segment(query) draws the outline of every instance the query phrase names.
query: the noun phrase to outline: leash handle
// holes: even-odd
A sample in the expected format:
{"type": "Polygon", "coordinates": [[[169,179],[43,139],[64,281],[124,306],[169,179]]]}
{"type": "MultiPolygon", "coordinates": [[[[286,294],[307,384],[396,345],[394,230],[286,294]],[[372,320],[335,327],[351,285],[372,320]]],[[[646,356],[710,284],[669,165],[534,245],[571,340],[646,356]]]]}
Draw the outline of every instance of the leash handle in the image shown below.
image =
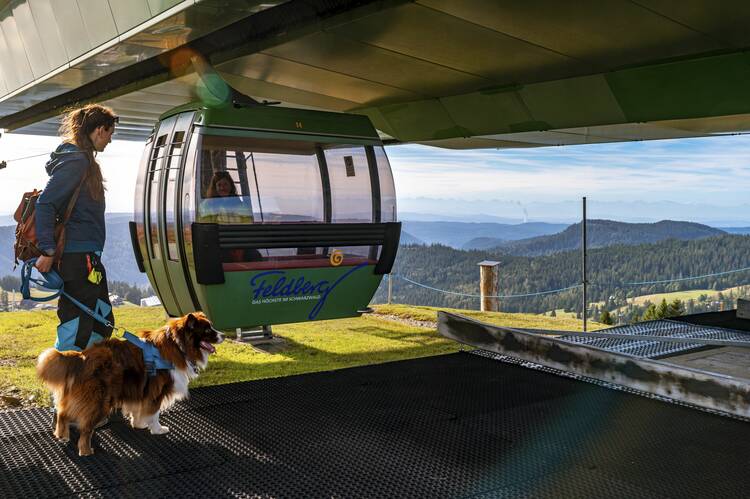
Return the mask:
{"type": "Polygon", "coordinates": [[[28,260],[24,261],[21,271],[21,285],[20,289],[22,297],[37,302],[43,302],[50,301],[58,297],[62,293],[63,283],[62,278],[53,270],[46,273],[40,273],[44,279],[32,278],[32,272],[34,269],[37,258],[35,257],[28,260]],[[44,288],[55,292],[51,295],[42,297],[32,297],[30,289],[30,284],[32,282],[44,288]]]}

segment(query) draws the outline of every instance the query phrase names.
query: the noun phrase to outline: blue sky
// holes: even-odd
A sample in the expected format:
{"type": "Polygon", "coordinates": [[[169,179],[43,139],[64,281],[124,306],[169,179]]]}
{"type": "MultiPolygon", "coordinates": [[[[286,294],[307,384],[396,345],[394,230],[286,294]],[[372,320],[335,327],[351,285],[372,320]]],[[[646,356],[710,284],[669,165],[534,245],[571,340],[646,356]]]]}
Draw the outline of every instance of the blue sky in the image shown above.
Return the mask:
{"type": "MultiPolygon", "coordinates": [[[[446,214],[462,207],[466,213],[490,213],[499,216],[521,213],[520,206],[527,207],[532,218],[549,217],[567,205],[565,216],[576,216],[580,197],[586,195],[594,202],[618,207],[611,216],[627,218],[629,205],[645,206],[652,202],[656,212],[667,202],[696,208],[686,211],[685,219],[690,219],[689,213],[705,213],[704,205],[723,208],[728,212],[735,211],[741,219],[750,219],[747,197],[750,186],[750,136],[724,136],[720,137],[526,149],[457,151],[409,145],[389,147],[388,152],[394,174],[400,209],[408,211],[434,212],[442,208],[446,214]]],[[[140,143],[115,141],[99,156],[108,185],[108,212],[132,212],[134,185],[142,147],[140,143]]],[[[43,166],[46,158],[34,158],[13,163],[0,172],[4,195],[0,197],[0,213],[8,213],[14,209],[22,192],[36,186],[42,188],[46,180],[43,166]]],[[[8,159],[51,151],[57,144],[57,138],[4,134],[0,139],[0,159],[8,159]]],[[[676,217],[673,213],[654,213],[654,219],[676,217]]]]}
{"type": "Polygon", "coordinates": [[[512,199],[527,203],[571,200],[586,195],[603,200],[616,201],[652,200],[732,206],[746,203],[750,177],[750,136],[723,136],[706,138],[505,150],[454,151],[415,146],[391,147],[389,153],[396,177],[399,197],[423,197],[487,199],[512,199]]]}

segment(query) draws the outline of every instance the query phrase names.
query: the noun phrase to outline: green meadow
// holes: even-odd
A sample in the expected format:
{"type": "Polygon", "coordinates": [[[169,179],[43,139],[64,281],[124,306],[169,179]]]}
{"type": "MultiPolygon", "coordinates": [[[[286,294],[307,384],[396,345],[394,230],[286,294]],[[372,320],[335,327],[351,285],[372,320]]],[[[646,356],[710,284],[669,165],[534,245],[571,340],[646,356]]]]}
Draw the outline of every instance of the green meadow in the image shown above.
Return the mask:
{"type": "MultiPolygon", "coordinates": [[[[434,326],[437,308],[400,305],[381,305],[375,307],[375,313],[356,318],[273,326],[273,333],[283,341],[263,351],[247,344],[229,340],[220,345],[210,359],[208,367],[191,386],[204,386],[323,371],[450,353],[460,349],[459,345],[440,336],[434,326]]],[[[57,320],[55,312],[51,311],[24,311],[0,313],[0,394],[22,400],[24,405],[49,405],[48,392],[35,377],[35,359],[41,351],[53,345],[57,320]]],[[[580,321],[568,318],[552,318],[531,314],[485,313],[467,310],[450,310],[484,321],[512,327],[566,330],[580,330],[580,321]]],[[[117,325],[131,331],[160,327],[165,321],[163,309],[127,306],[114,309],[117,325]]]]}

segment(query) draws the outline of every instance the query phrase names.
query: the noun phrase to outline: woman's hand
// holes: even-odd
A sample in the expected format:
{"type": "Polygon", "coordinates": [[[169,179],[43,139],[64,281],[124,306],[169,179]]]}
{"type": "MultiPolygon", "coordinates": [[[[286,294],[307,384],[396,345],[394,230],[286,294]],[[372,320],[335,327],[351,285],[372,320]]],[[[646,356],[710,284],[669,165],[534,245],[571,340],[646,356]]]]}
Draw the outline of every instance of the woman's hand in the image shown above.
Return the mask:
{"type": "Polygon", "coordinates": [[[37,260],[35,266],[39,271],[39,272],[44,273],[48,272],[51,268],[53,264],[54,260],[54,256],[47,256],[41,255],[37,260]]]}

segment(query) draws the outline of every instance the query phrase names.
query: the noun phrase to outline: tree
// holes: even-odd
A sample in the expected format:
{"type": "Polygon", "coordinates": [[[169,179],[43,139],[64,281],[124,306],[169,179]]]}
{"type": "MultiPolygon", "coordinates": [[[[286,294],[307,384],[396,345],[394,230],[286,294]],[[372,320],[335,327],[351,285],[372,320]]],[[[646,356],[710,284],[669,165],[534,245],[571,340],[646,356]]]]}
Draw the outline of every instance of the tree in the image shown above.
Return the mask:
{"type": "Polygon", "coordinates": [[[669,306],[667,303],[665,298],[664,298],[657,309],[656,313],[656,317],[659,319],[663,319],[664,318],[669,317],[669,306]]]}
{"type": "Polygon", "coordinates": [[[131,303],[136,304],[140,304],[140,301],[142,297],[142,293],[136,288],[132,288],[134,289],[129,290],[125,296],[125,300],[126,300],[131,303]]]}
{"type": "Polygon", "coordinates": [[[601,314],[599,318],[599,322],[607,325],[611,325],[613,324],[613,320],[609,311],[605,309],[601,314]]]}
{"type": "Polygon", "coordinates": [[[685,311],[687,314],[691,314],[694,312],[695,308],[695,300],[691,298],[692,299],[689,299],[686,305],[685,311]]]}
{"type": "MultiPolygon", "coordinates": [[[[633,305],[626,314],[629,318],[636,309],[642,315],[649,304],[635,305],[624,302],[624,298],[691,289],[708,289],[716,285],[718,290],[694,300],[694,312],[706,311],[717,306],[711,302],[721,289],[725,298],[731,294],[728,289],[742,283],[743,274],[730,274],[676,283],[644,285],[625,289],[618,288],[618,282],[626,282],[658,280],[667,276],[683,277],[747,266],[746,255],[750,253],[750,236],[725,235],[720,237],[687,241],[667,240],[647,246],[614,246],[590,250],[589,279],[600,284],[589,288],[589,303],[601,303],[599,313],[605,308],[611,312],[620,307],[633,305]]],[[[441,289],[470,293],[476,288],[476,262],[485,259],[501,260],[503,264],[503,293],[512,294],[567,287],[580,279],[580,254],[570,251],[550,253],[546,250],[538,256],[507,255],[475,250],[463,251],[440,245],[427,246],[406,246],[400,249],[394,268],[394,273],[403,275],[418,282],[441,289]]],[[[548,295],[534,296],[505,301],[502,309],[512,312],[538,313],[564,309],[569,313],[580,308],[580,294],[577,289],[548,295]]],[[[475,301],[470,297],[437,293],[395,280],[393,291],[407,303],[445,307],[471,308],[475,301]]],[[[381,285],[376,301],[384,302],[388,285],[381,285]]],[[[687,309],[687,304],[683,301],[683,309],[687,309]]],[[[117,293],[124,297],[128,293],[117,293]]]]}
{"type": "Polygon", "coordinates": [[[10,275],[0,278],[0,288],[6,290],[11,290],[15,289],[16,290],[20,289],[20,278],[10,275]]]}
{"type": "Polygon", "coordinates": [[[674,317],[682,315],[684,312],[684,308],[683,303],[678,299],[676,299],[668,305],[667,317],[674,317]]]}
{"type": "Polygon", "coordinates": [[[658,319],[656,306],[653,304],[649,304],[647,308],[642,317],[643,322],[644,321],[654,320],[658,319]]]}
{"type": "Polygon", "coordinates": [[[0,310],[5,311],[9,311],[9,299],[8,292],[4,290],[0,293],[0,310]]]}

